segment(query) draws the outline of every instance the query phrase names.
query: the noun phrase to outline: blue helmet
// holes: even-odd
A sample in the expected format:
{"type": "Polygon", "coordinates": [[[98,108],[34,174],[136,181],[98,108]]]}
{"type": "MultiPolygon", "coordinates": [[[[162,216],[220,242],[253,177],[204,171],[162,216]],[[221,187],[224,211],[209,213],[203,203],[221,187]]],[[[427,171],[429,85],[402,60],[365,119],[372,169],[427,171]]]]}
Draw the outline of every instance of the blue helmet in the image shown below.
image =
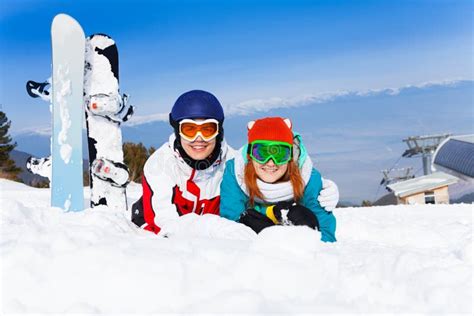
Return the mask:
{"type": "Polygon", "coordinates": [[[170,123],[177,122],[184,119],[203,118],[212,118],[222,123],[224,120],[223,108],[217,98],[212,94],[208,92],[200,90],[192,90],[181,95],[176,101],[170,113],[170,123]]]}

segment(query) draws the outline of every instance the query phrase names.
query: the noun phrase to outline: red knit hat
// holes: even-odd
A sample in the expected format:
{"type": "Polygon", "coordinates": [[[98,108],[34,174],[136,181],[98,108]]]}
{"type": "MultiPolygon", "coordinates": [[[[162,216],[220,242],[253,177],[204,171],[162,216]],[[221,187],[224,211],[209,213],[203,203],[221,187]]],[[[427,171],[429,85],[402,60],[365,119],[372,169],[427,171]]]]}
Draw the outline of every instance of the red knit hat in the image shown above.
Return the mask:
{"type": "Polygon", "coordinates": [[[289,144],[293,144],[293,139],[292,124],[289,119],[284,119],[280,117],[266,117],[258,120],[249,122],[247,126],[248,128],[248,142],[249,144],[257,140],[264,140],[285,142],[289,144]]]}

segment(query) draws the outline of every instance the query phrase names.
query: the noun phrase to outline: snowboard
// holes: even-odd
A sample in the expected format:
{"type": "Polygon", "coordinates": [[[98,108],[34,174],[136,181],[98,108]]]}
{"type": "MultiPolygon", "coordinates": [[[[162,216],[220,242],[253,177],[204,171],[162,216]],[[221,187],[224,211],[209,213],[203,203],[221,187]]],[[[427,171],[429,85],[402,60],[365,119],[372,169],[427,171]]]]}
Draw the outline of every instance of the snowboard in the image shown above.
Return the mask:
{"type": "Polygon", "coordinates": [[[117,210],[127,210],[126,186],[129,181],[129,172],[123,161],[124,156],[122,146],[121,124],[127,120],[133,113],[133,106],[128,105],[128,95],[120,95],[119,84],[119,63],[117,46],[115,42],[110,36],[103,34],[95,34],[87,37],[85,51],[84,100],[86,119],[90,169],[91,208],[102,204],[117,210]]]}
{"type": "Polygon", "coordinates": [[[52,157],[51,170],[51,206],[59,207],[67,211],[83,211],[83,180],[82,151],[83,101],[84,66],[85,38],[83,30],[77,21],[65,14],[57,14],[53,20],[51,28],[52,50],[52,78],[51,82],[52,126],[51,153],[52,157]]]}
{"type": "MultiPolygon", "coordinates": [[[[38,157],[31,156],[27,159],[26,164],[26,168],[30,173],[38,175],[47,178],[51,184],[51,167],[52,159],[51,155],[49,156],[40,158],[38,157]]],[[[51,103],[51,76],[49,79],[43,82],[36,82],[31,80],[27,82],[26,87],[27,92],[30,97],[35,98],[40,98],[44,101],[51,103]]],[[[50,107],[50,112],[52,111],[52,107],[50,107]]]]}

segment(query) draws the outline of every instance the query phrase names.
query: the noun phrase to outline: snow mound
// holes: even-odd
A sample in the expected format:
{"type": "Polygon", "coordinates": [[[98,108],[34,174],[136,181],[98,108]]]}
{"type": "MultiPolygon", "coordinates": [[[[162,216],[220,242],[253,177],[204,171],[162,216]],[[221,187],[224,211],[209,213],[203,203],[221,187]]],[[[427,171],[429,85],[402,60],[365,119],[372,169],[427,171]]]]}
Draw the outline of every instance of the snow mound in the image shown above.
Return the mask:
{"type": "MultiPolygon", "coordinates": [[[[129,220],[130,213],[102,207],[75,213],[49,207],[49,190],[31,188],[21,184],[0,179],[0,252],[2,293],[0,314],[17,313],[146,314],[169,313],[282,313],[472,313],[472,205],[397,206],[336,209],[338,243],[322,243],[318,232],[305,227],[271,227],[256,235],[245,227],[213,216],[183,216],[165,239],[136,228],[129,220]]],[[[132,202],[140,196],[140,186],[131,184],[127,193],[132,202]]]]}

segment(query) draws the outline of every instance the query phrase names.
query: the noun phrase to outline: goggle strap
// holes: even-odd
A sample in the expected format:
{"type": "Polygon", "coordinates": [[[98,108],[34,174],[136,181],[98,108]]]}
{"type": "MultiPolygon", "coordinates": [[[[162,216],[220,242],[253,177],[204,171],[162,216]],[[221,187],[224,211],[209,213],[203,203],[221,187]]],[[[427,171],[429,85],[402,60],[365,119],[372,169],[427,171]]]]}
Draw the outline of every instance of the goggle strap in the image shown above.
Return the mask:
{"type": "Polygon", "coordinates": [[[173,114],[169,113],[169,122],[171,126],[175,129],[179,129],[179,123],[172,118],[172,115],[173,114]]]}
{"type": "Polygon", "coordinates": [[[183,123],[192,123],[200,126],[201,125],[208,123],[214,123],[218,126],[220,125],[218,120],[214,119],[206,119],[200,122],[196,122],[195,120],[191,119],[184,119],[180,121],[179,124],[180,126],[183,123]]]}

